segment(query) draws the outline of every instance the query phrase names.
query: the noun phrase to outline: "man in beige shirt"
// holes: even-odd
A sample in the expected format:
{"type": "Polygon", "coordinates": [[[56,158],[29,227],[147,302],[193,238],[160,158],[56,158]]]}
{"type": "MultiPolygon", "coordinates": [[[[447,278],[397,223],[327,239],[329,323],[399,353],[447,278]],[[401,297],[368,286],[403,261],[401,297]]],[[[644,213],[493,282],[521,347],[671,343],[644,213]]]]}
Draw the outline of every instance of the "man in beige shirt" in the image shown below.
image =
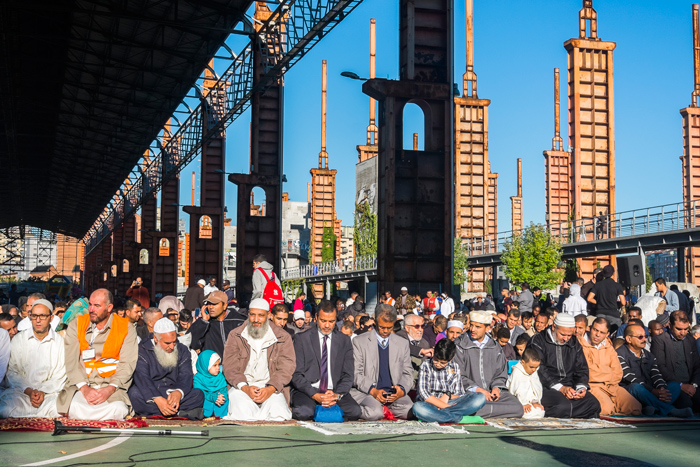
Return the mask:
{"type": "Polygon", "coordinates": [[[131,384],[138,357],[136,331],[127,318],[123,318],[111,313],[113,306],[111,293],[105,289],[98,289],[91,294],[89,301],[89,313],[76,318],[69,323],[65,339],[65,363],[68,381],[57,401],[57,411],[72,418],[87,420],[102,420],[123,419],[132,412],[127,390],[131,384]]]}

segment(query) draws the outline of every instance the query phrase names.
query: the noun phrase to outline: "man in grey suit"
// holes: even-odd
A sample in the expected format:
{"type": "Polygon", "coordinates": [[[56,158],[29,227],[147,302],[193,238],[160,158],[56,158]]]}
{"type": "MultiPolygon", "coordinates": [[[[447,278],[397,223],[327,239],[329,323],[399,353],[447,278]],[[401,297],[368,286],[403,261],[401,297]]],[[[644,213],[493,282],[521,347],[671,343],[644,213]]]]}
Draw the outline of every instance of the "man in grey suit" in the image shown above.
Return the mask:
{"type": "Polygon", "coordinates": [[[291,381],[292,387],[291,402],[293,418],[297,420],[309,420],[314,417],[316,406],[330,407],[337,404],[343,411],[345,421],[352,421],[360,418],[362,412],[356,401],[348,394],[353,384],[353,350],[350,338],[339,331],[336,327],[337,311],[330,301],[324,300],[319,304],[316,326],[294,336],[294,346],[296,357],[296,368],[291,381]]]}
{"type": "Polygon", "coordinates": [[[413,403],[407,395],[413,384],[413,372],[408,341],[391,333],[398,316],[393,306],[381,304],[375,308],[376,329],[357,336],[353,341],[354,371],[354,386],[349,393],[360,406],[363,420],[379,420],[384,418],[384,405],[398,418],[406,418],[413,403]]]}

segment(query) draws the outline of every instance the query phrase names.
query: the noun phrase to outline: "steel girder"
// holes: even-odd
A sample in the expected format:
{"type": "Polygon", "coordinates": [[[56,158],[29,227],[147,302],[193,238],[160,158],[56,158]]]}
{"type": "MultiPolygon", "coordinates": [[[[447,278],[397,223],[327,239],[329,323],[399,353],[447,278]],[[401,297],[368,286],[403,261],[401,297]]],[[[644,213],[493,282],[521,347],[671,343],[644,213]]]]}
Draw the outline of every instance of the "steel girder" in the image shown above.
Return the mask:
{"type": "Polygon", "coordinates": [[[155,193],[201,153],[202,147],[237,118],[249,107],[252,96],[256,93],[263,92],[278,79],[363,1],[361,0],[283,0],[257,33],[249,32],[257,35],[238,55],[234,55],[229,66],[212,87],[219,91],[208,94],[221,97],[213,100],[200,93],[201,86],[195,86],[194,91],[200,99],[200,104],[192,110],[183,102],[187,117],[180,122],[174,115],[173,138],[165,144],[159,139],[154,145],[158,150],[143,171],[139,167],[129,176],[129,182],[120,189],[117,201],[108,205],[85,235],[86,253],[90,252],[127,218],[135,213],[150,193],[155,193]],[[259,80],[253,81],[253,58],[255,46],[261,55],[264,73],[259,80]],[[171,168],[160,173],[159,162],[177,149],[181,157],[171,168]],[[203,118],[204,109],[213,109],[208,118],[203,118]],[[203,128],[203,121],[208,121],[208,128],[203,128]],[[283,28],[278,27],[280,23],[285,23],[283,28]]]}

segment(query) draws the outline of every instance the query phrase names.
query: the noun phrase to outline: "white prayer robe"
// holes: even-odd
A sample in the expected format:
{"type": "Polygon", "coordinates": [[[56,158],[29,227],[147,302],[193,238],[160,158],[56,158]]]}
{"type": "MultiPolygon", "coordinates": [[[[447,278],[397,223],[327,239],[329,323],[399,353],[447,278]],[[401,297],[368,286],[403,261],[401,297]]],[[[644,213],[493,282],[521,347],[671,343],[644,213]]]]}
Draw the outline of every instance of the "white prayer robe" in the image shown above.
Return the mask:
{"type": "Polygon", "coordinates": [[[8,332],[4,328],[0,328],[0,382],[2,382],[5,376],[6,372],[9,362],[11,351],[11,340],[8,332]]]}
{"type": "Polygon", "coordinates": [[[256,404],[241,388],[247,385],[261,388],[265,387],[270,378],[267,360],[267,349],[274,344],[277,340],[272,329],[268,328],[267,332],[262,339],[251,339],[246,328],[242,333],[242,337],[250,344],[250,357],[244,373],[247,382],[240,383],[237,388],[233,387],[228,391],[229,401],[229,413],[224,419],[243,421],[286,421],[291,420],[292,414],[288,404],[283,393],[273,393],[263,404],[256,404]]]}
{"type": "MultiPolygon", "coordinates": [[[[510,393],[514,395],[522,405],[537,403],[541,405],[541,400],[543,392],[542,386],[537,371],[530,375],[525,372],[522,362],[518,362],[514,367],[506,385],[510,393]]],[[[523,414],[523,419],[536,419],[544,417],[544,410],[539,408],[532,407],[530,411],[523,414]]]]}
{"type": "Polygon", "coordinates": [[[64,339],[51,328],[46,337],[40,342],[36,337],[32,329],[19,332],[12,340],[10,360],[6,376],[7,388],[0,396],[0,418],[25,417],[59,417],[56,408],[56,400],[67,380],[64,358],[64,339]],[[23,393],[28,388],[36,389],[45,393],[43,404],[37,408],[32,407],[30,397],[23,393]]]}

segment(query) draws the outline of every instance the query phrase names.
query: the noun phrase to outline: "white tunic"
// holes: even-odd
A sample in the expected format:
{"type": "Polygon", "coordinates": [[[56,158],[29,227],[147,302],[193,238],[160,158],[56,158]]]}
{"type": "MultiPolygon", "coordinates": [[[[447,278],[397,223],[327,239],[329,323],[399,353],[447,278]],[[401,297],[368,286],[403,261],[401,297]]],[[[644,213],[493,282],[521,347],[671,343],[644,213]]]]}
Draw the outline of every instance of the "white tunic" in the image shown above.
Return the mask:
{"type": "MultiPolygon", "coordinates": [[[[541,400],[543,392],[542,386],[536,370],[532,375],[528,375],[525,371],[521,361],[514,366],[511,374],[507,382],[507,387],[510,393],[514,395],[523,406],[529,404],[536,403],[541,404],[541,400]]],[[[533,407],[529,412],[524,413],[523,418],[527,419],[544,418],[544,410],[533,407]]]]}
{"type": "Polygon", "coordinates": [[[29,329],[19,333],[12,339],[10,360],[6,376],[6,383],[8,387],[0,396],[0,417],[4,418],[17,417],[59,417],[56,408],[56,400],[67,379],[64,361],[64,339],[50,328],[47,337],[40,341],[35,336],[33,330],[29,329]],[[40,407],[36,408],[31,405],[30,397],[23,393],[28,387],[45,393],[44,400],[40,407]]]}
{"type": "Polygon", "coordinates": [[[8,365],[10,357],[11,341],[9,334],[4,328],[0,328],[0,383],[4,379],[5,375],[8,365]]]}

